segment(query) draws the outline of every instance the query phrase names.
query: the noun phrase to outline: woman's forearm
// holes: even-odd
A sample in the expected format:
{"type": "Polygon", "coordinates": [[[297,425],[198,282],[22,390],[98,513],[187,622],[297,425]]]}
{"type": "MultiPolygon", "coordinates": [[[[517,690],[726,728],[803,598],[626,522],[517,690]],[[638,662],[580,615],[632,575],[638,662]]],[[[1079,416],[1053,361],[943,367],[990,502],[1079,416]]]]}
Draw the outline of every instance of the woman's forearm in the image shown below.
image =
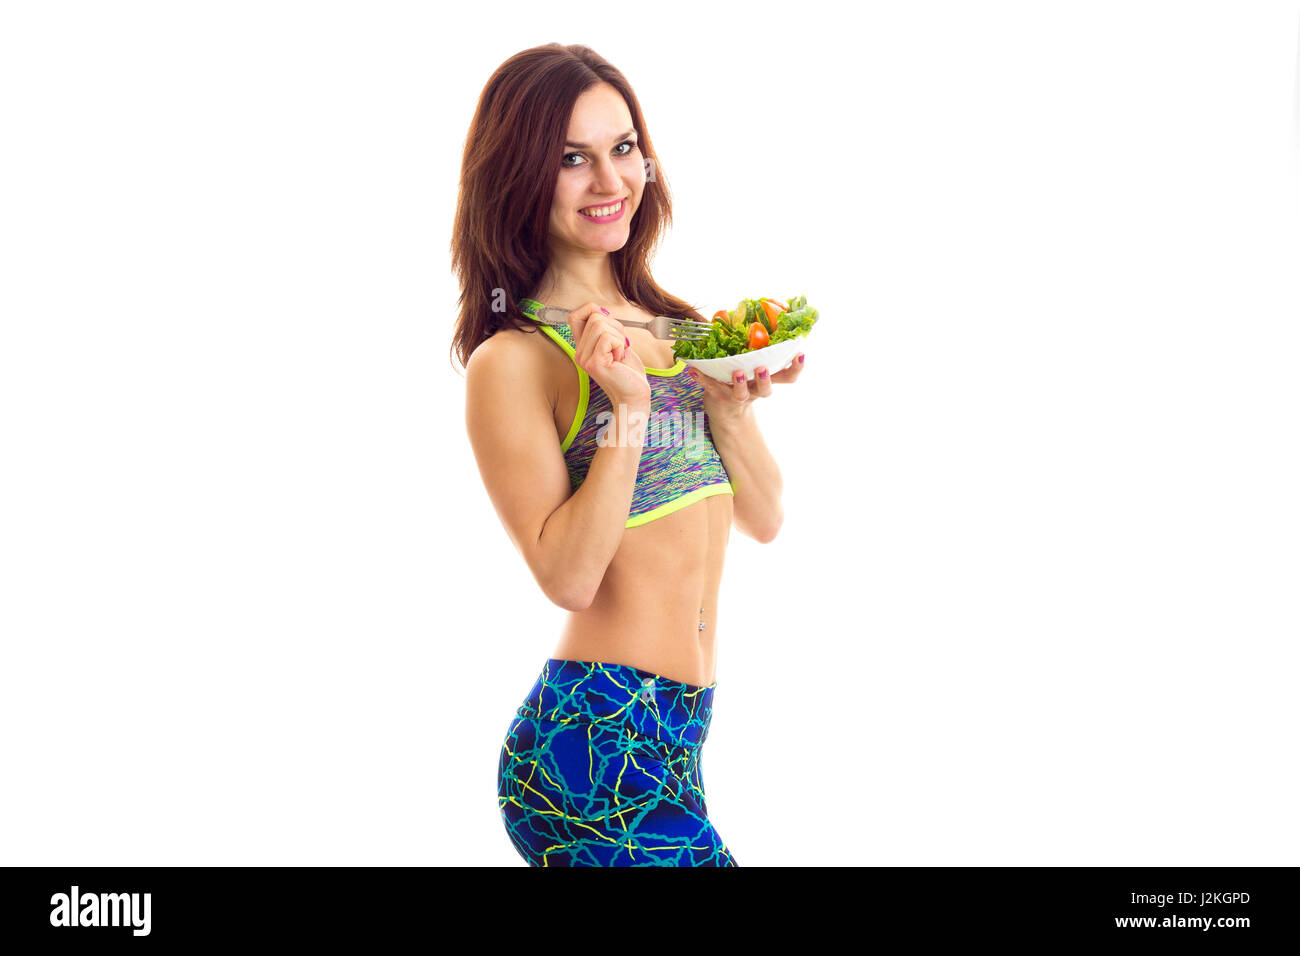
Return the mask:
{"type": "MultiPolygon", "coordinates": [[[[543,588],[553,601],[568,610],[581,611],[589,607],[621,542],[631,508],[645,434],[644,424],[628,428],[620,438],[617,417],[611,424],[604,444],[599,443],[582,484],[545,522],[539,542],[545,557],[547,585],[543,588]]],[[[640,411],[642,424],[648,417],[648,409],[627,408],[624,419],[635,425],[635,412],[640,411]]],[[[615,415],[627,406],[615,406],[615,415]]]]}
{"type": "Polygon", "coordinates": [[[775,537],[783,521],[782,495],[783,483],[780,471],[759,430],[752,408],[748,408],[735,418],[708,419],[711,436],[733,485],[733,523],[738,530],[757,541],[767,544],[775,537]]]}

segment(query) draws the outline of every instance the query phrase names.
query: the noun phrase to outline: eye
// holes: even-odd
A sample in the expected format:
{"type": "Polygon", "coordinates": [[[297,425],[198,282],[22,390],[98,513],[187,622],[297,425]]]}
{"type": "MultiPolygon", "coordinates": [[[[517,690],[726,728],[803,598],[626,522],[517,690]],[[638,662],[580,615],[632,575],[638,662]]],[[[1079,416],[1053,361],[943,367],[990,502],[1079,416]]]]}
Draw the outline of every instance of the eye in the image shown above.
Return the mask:
{"type": "MultiPolygon", "coordinates": [[[[628,155],[637,148],[637,144],[635,140],[628,139],[622,142],[615,147],[615,151],[624,146],[628,147],[627,151],[614,154],[620,158],[628,155]]],[[[565,154],[562,158],[562,168],[576,168],[578,164],[575,163],[571,164],[566,161],[571,157],[575,156],[582,157],[581,153],[572,152],[565,154]]]]}

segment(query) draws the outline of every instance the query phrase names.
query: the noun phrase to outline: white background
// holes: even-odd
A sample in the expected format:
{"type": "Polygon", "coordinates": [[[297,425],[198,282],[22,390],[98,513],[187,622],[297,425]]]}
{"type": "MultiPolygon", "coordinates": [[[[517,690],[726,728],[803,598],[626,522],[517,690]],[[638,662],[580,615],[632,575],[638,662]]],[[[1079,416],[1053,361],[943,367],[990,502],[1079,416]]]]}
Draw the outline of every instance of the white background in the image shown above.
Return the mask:
{"type": "Polygon", "coordinates": [[[555,645],[565,612],[544,599],[490,507],[464,432],[464,380],[447,358],[458,293],[447,254],[463,140],[482,84],[508,55],[548,41],[589,44],[623,71],[641,97],[677,221],[654,266],[660,283],[710,312],[745,296],[806,294],[822,313],[802,379],[761,404],[758,416],[785,479],[785,527],[769,546],[733,533],[722,590],[717,705],[703,764],[711,817],[742,866],[804,864],[1296,865],[1296,680],[1300,559],[1297,66],[1300,3],[1066,3],[468,5],[339,3],[10,3],[0,13],[0,589],[0,863],[37,865],[358,864],[521,865],[496,810],[496,762],[509,718],[555,645]]]}

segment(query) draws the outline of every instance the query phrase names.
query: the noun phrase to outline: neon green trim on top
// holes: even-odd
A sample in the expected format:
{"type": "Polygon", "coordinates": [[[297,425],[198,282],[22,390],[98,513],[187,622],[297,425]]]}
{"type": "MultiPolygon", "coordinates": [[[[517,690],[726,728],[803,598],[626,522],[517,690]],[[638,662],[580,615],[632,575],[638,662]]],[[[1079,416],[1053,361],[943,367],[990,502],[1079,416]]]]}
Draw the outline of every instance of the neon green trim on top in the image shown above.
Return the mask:
{"type": "Polygon", "coordinates": [[[674,512],[705,497],[730,493],[734,495],[733,485],[729,482],[709,485],[698,488],[666,504],[634,517],[628,519],[624,528],[629,528],[644,524],[658,518],[674,512]]]}
{"type": "Polygon", "coordinates": [[[571,359],[579,375],[580,391],[579,399],[572,424],[566,437],[561,446],[561,452],[568,450],[576,436],[587,411],[590,391],[589,376],[577,363],[574,349],[552,328],[539,322],[538,326],[564,349],[571,359]]]}
{"type": "MultiPolygon", "coordinates": [[[[569,451],[579,432],[590,408],[591,392],[591,381],[589,375],[577,362],[575,349],[556,328],[537,321],[538,326],[566,352],[578,372],[580,387],[579,401],[569,431],[561,446],[563,453],[569,451]]],[[[667,503],[642,514],[627,518],[625,528],[637,527],[677,511],[705,498],[723,494],[735,495],[735,482],[728,475],[726,482],[719,481],[696,488],[667,503]]],[[[681,373],[687,366],[686,361],[679,358],[673,366],[666,369],[645,367],[646,373],[663,377],[672,377],[681,373]]],[[[520,306],[526,317],[531,318],[533,313],[544,306],[542,302],[525,297],[520,300],[520,306]]],[[[718,456],[719,466],[725,471],[725,465],[718,456]]]]}
{"type": "MultiPolygon", "coordinates": [[[[541,322],[536,322],[538,326],[546,330],[570,355],[583,378],[584,390],[584,398],[580,406],[585,412],[586,402],[585,397],[589,390],[586,383],[586,373],[577,365],[575,352],[551,327],[541,322]]],[[[685,361],[679,358],[673,366],[667,369],[645,367],[646,372],[662,376],[672,376],[684,369],[686,365],[685,361]]],[[[544,307],[543,303],[523,296],[520,301],[520,306],[527,317],[532,318],[532,313],[544,307]]]]}

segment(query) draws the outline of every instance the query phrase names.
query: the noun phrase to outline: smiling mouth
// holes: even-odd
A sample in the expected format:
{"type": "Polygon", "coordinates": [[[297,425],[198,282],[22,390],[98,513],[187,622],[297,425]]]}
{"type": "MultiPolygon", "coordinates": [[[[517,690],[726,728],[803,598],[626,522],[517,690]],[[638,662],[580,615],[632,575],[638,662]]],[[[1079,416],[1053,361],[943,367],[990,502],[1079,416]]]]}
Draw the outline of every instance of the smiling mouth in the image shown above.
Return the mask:
{"type": "Polygon", "coordinates": [[[589,219],[601,219],[616,218],[623,213],[628,199],[624,199],[599,206],[591,206],[578,210],[579,214],[589,219]],[[604,215],[595,215],[594,210],[599,210],[604,215]]]}

